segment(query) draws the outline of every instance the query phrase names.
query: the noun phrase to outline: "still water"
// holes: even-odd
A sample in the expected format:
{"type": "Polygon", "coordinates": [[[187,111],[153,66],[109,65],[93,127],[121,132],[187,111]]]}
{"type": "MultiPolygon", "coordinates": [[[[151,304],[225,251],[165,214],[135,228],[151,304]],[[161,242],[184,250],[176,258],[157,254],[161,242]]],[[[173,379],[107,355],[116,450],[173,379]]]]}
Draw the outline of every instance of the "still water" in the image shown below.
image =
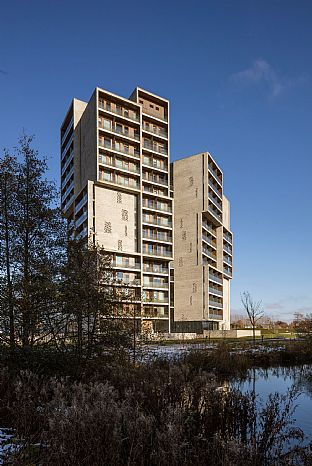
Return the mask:
{"type": "Polygon", "coordinates": [[[280,394],[286,394],[289,389],[294,388],[298,391],[298,396],[295,402],[296,408],[294,415],[295,425],[303,430],[304,434],[310,439],[312,439],[312,365],[308,366],[299,366],[288,368],[257,369],[249,372],[247,380],[232,383],[234,386],[243,392],[252,391],[254,387],[259,399],[265,402],[270,394],[277,392],[280,394]]]}

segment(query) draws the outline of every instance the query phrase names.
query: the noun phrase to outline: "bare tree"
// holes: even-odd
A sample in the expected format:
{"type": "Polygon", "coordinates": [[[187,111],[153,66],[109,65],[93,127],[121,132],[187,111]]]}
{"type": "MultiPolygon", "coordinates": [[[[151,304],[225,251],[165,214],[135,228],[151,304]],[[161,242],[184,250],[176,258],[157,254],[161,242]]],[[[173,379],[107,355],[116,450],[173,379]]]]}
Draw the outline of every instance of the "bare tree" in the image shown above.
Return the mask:
{"type": "Polygon", "coordinates": [[[264,314],[262,308],[262,301],[254,301],[249,292],[247,291],[246,291],[241,294],[241,301],[244,308],[247,314],[249,320],[251,324],[253,331],[253,340],[255,344],[255,331],[257,323],[263,316],[264,314]]]}

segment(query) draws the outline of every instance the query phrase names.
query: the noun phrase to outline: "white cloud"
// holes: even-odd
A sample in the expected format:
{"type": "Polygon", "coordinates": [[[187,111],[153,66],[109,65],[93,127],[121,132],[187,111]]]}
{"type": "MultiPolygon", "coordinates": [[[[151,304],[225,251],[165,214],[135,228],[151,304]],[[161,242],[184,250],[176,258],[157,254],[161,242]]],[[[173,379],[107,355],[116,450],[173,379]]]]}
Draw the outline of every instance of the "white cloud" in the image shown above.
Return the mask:
{"type": "Polygon", "coordinates": [[[289,79],[278,74],[272,66],[266,60],[259,58],[253,62],[253,64],[248,68],[233,74],[230,79],[242,85],[265,85],[269,91],[270,96],[277,97],[287,89],[294,86],[302,83],[306,81],[306,77],[302,77],[295,79],[289,79]]]}

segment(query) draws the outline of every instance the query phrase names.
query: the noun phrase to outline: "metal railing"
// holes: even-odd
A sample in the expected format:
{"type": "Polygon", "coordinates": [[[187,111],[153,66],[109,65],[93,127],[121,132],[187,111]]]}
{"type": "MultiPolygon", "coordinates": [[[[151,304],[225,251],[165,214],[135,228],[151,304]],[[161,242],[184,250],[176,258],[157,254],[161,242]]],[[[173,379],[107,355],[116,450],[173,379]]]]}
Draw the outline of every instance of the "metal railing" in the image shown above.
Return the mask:
{"type": "Polygon", "coordinates": [[[135,173],[139,173],[140,171],[139,167],[135,166],[128,166],[130,165],[123,161],[122,162],[121,160],[119,164],[116,160],[109,161],[105,160],[103,156],[99,155],[99,163],[119,169],[126,170],[135,173]]]}
{"type": "Polygon", "coordinates": [[[223,282],[222,278],[218,278],[220,277],[214,275],[210,273],[209,274],[209,279],[210,279],[218,283],[222,284],[223,282]]]}
{"type": "Polygon", "coordinates": [[[61,155],[62,153],[61,158],[62,161],[64,157],[67,152],[67,151],[72,143],[74,138],[74,134],[72,134],[64,149],[62,150],[61,155]]]}
{"type": "Polygon", "coordinates": [[[222,297],[223,296],[223,292],[222,291],[212,287],[209,287],[209,292],[210,292],[222,297]]]}
{"type": "Polygon", "coordinates": [[[164,274],[168,274],[169,270],[168,268],[163,267],[160,265],[153,264],[152,266],[148,264],[143,264],[143,271],[145,272],[160,273],[164,274]]]}
{"type": "Polygon", "coordinates": [[[162,219],[157,218],[149,219],[147,216],[146,218],[143,214],[143,223],[158,225],[160,226],[167,227],[171,228],[172,226],[172,222],[168,222],[166,223],[161,220],[162,219]]]}
{"type": "Polygon", "coordinates": [[[80,209],[87,201],[88,197],[87,192],[83,197],[78,203],[75,207],[75,213],[77,213],[80,209]]]}
{"type": "Polygon", "coordinates": [[[208,168],[217,180],[222,184],[222,178],[216,171],[212,166],[212,165],[208,163],[208,168]]]}
{"type": "Polygon", "coordinates": [[[72,150],[63,167],[61,171],[61,175],[63,175],[71,162],[73,160],[74,156],[74,150],[72,150]]]}
{"type": "Polygon", "coordinates": [[[152,151],[157,152],[164,155],[168,155],[168,152],[166,148],[159,147],[157,144],[153,144],[145,141],[143,145],[144,148],[152,151]]]}
{"type": "Polygon", "coordinates": [[[160,128],[156,128],[152,127],[152,128],[146,125],[143,125],[143,130],[150,133],[166,138],[168,137],[168,132],[160,128]]]}
{"type": "Polygon", "coordinates": [[[65,131],[65,132],[62,137],[61,142],[61,144],[62,146],[69,132],[73,127],[73,123],[74,121],[73,117],[72,117],[65,131]]]}
{"type": "Polygon", "coordinates": [[[143,172],[142,179],[143,177],[143,180],[155,183],[161,184],[165,186],[169,185],[168,184],[168,180],[166,180],[157,176],[153,175],[147,175],[147,174],[143,172]]]}
{"type": "Polygon", "coordinates": [[[209,306],[215,307],[219,309],[223,309],[223,304],[217,301],[216,301],[209,299],[209,306]]]}
{"type": "Polygon", "coordinates": [[[132,134],[128,131],[121,130],[113,127],[113,126],[109,128],[110,127],[105,127],[103,124],[99,125],[99,128],[105,131],[106,130],[122,136],[140,141],[140,137],[139,135],[134,133],[132,134]]]}

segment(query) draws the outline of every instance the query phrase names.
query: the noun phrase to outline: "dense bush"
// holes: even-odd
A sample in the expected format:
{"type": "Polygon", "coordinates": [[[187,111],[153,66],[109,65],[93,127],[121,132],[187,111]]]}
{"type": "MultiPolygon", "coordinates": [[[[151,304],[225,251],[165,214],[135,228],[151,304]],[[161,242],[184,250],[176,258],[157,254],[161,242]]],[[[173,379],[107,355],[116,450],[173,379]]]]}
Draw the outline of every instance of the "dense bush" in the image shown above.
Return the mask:
{"type": "MultiPolygon", "coordinates": [[[[151,363],[134,366],[118,361],[99,359],[91,361],[74,374],[63,370],[56,376],[40,373],[2,369],[0,389],[2,421],[13,425],[23,446],[7,464],[25,465],[31,464],[63,466],[137,465],[212,465],[217,466],[238,465],[247,466],[311,464],[312,458],[308,450],[301,446],[302,432],[292,427],[292,408],[295,395],[291,393],[286,397],[273,395],[263,407],[253,393],[243,394],[230,388],[228,383],[219,381],[217,369],[212,372],[204,369],[209,355],[191,354],[183,360],[172,363],[160,360],[151,363]]],[[[212,356],[214,364],[220,362],[222,375],[226,367],[221,365],[221,352],[224,359],[224,350],[221,346],[212,356]]]]}

